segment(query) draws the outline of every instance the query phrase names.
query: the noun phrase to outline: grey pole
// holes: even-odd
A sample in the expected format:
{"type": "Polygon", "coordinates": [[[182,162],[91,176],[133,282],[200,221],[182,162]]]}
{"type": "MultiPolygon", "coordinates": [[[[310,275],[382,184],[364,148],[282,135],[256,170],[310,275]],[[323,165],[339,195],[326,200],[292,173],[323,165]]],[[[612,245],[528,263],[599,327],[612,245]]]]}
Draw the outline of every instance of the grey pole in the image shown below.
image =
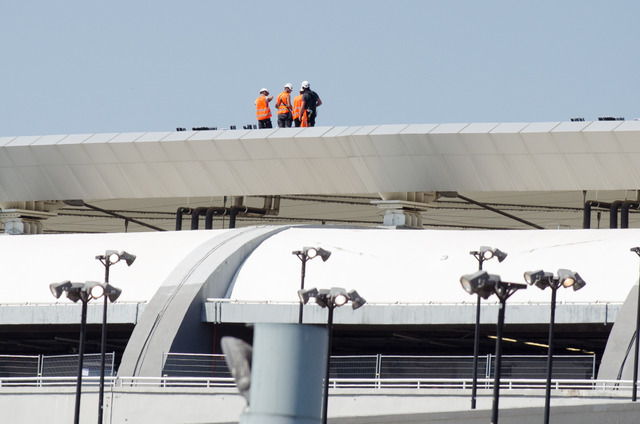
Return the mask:
{"type": "Polygon", "coordinates": [[[87,306],[89,299],[88,294],[84,292],[80,292],[80,299],[82,304],[79,349],[78,358],[77,379],[75,399],[74,420],[74,424],[80,424],[80,411],[82,388],[82,380],[83,364],[85,345],[86,326],[87,316],[87,306]]]}
{"type": "Polygon", "coordinates": [[[559,287],[555,281],[550,287],[552,291],[550,315],[550,321],[548,339],[548,346],[547,369],[546,379],[545,396],[544,423],[549,424],[550,416],[550,402],[551,390],[552,368],[554,345],[554,330],[555,320],[556,298],[557,291],[559,287]]]}
{"type": "Polygon", "coordinates": [[[328,416],[328,406],[329,388],[330,370],[331,354],[332,342],[333,320],[333,313],[335,305],[330,304],[328,307],[328,337],[326,361],[326,368],[324,382],[323,400],[322,407],[322,424],[327,424],[328,416]]]}
{"type": "Polygon", "coordinates": [[[239,424],[321,424],[321,406],[328,338],[327,328],[322,327],[294,324],[272,324],[260,323],[255,325],[251,370],[250,397],[248,411],[240,416],[239,424]]]}
{"type": "MultiPolygon", "coordinates": [[[[301,259],[302,263],[301,268],[301,282],[300,289],[303,290],[304,288],[305,283],[306,267],[306,263],[307,259],[305,254],[301,259]]],[[[303,312],[304,304],[301,302],[299,306],[299,323],[302,324],[303,320],[303,312]]]]}
{"type": "Polygon", "coordinates": [[[639,335],[640,327],[640,281],[639,279],[638,296],[637,302],[636,323],[636,329],[634,337],[635,341],[634,358],[633,368],[632,399],[634,403],[637,399],[637,389],[638,371],[638,367],[640,348],[639,342],[640,334],[639,335]]]}
{"type": "MultiPolygon", "coordinates": [[[[479,350],[480,328],[481,300],[480,294],[476,294],[477,298],[476,313],[476,318],[474,336],[473,372],[472,377],[471,409],[476,409],[477,383],[478,362],[479,350]]],[[[483,259],[481,255],[477,255],[479,270],[482,271],[483,265],[483,259]]]]}

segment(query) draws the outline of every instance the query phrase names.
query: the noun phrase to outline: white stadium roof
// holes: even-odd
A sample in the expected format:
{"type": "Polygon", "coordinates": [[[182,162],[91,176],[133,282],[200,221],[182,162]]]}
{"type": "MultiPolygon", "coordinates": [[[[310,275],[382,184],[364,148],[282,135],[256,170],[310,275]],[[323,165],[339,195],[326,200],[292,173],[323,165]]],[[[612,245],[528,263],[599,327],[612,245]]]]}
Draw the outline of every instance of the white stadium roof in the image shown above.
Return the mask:
{"type": "Polygon", "coordinates": [[[430,191],[599,190],[622,190],[640,186],[640,173],[635,165],[640,158],[640,121],[597,121],[586,122],[438,124],[388,125],[357,127],[326,127],[261,130],[237,130],[30,136],[0,138],[0,201],[184,197],[229,195],[330,194],[430,191]]]}

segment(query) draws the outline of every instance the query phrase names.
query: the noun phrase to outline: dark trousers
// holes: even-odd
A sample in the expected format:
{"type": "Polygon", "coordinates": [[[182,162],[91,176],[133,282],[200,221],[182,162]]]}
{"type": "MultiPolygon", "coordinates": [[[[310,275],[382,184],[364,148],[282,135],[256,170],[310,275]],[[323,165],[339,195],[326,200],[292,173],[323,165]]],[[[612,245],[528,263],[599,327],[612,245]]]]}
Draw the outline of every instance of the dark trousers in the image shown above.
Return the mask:
{"type": "Polygon", "coordinates": [[[301,125],[301,120],[298,118],[297,117],[294,121],[295,128],[296,127],[300,127],[301,125]]]}
{"type": "Polygon", "coordinates": [[[278,114],[278,126],[279,128],[290,127],[292,126],[292,116],[291,112],[289,112],[282,114],[278,114]]]}
{"type": "Polygon", "coordinates": [[[258,120],[258,127],[259,129],[268,128],[272,128],[272,123],[270,118],[266,118],[268,119],[258,120]]]}

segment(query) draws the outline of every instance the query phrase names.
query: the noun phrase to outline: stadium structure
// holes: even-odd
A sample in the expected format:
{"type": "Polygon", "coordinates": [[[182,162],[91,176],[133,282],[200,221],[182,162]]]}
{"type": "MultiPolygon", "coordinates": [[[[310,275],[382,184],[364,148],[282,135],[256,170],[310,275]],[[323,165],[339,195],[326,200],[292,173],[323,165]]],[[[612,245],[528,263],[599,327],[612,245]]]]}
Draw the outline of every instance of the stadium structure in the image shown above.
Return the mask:
{"type": "MultiPolygon", "coordinates": [[[[496,324],[500,304],[494,296],[481,301],[479,331],[480,381],[477,409],[469,406],[477,302],[460,285],[460,277],[478,271],[477,252],[488,246],[509,254],[503,261],[487,260],[483,269],[507,282],[524,284],[526,271],[571,269],[587,283],[579,290],[559,290],[555,313],[554,382],[550,415],[555,423],[636,422],[640,409],[632,399],[640,258],[631,249],[640,245],[638,222],[640,175],[635,165],[640,157],[640,122],[605,120],[549,123],[441,124],[68,135],[0,138],[0,259],[0,416],[3,422],[69,422],[73,418],[80,332],[85,334],[87,355],[100,353],[103,304],[98,299],[87,302],[87,328],[81,332],[81,303],[51,296],[51,282],[104,282],[106,269],[97,257],[112,251],[135,254],[132,265],[113,264],[108,281],[123,292],[108,308],[106,348],[111,365],[105,384],[103,422],[236,423],[247,405],[219,358],[221,337],[231,336],[252,342],[254,323],[298,323],[301,309],[298,293],[302,277],[306,287],[355,289],[367,302],[361,309],[337,308],[334,317],[329,421],[333,423],[487,422],[491,409],[496,324]],[[331,251],[329,259],[302,262],[296,253],[309,246],[331,251]],[[59,365],[72,357],[70,372],[59,365]]],[[[544,408],[544,379],[550,317],[550,292],[532,285],[515,293],[507,300],[503,344],[501,422],[539,422],[544,408]]],[[[81,423],[97,419],[100,371],[87,359],[82,386],[81,423]]],[[[304,325],[327,325],[327,310],[308,303],[303,307],[304,325]]]]}

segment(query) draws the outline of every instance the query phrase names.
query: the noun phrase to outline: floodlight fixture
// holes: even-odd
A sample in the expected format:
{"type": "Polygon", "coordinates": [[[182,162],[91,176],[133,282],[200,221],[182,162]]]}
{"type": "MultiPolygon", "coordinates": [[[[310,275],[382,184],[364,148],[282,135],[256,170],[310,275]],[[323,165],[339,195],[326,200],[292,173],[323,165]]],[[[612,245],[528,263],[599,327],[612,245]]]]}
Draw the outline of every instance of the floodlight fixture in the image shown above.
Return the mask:
{"type": "Polygon", "coordinates": [[[348,292],[349,299],[351,300],[352,307],[354,310],[359,308],[363,306],[366,302],[366,300],[358,294],[356,290],[352,290],[348,292]]]}
{"type": "Polygon", "coordinates": [[[105,288],[104,284],[97,282],[88,282],[87,285],[87,290],[89,294],[90,294],[92,299],[97,299],[101,297],[105,294],[105,288]]]}
{"type": "Polygon", "coordinates": [[[489,260],[496,257],[500,263],[506,258],[508,254],[498,249],[487,246],[482,246],[476,251],[472,251],[469,253],[475,256],[479,263],[479,270],[482,270],[482,263],[487,260],[489,260]]]}
{"type": "Polygon", "coordinates": [[[538,270],[536,271],[528,271],[524,273],[524,277],[525,281],[528,285],[534,285],[539,288],[543,290],[549,287],[553,284],[553,274],[542,270],[538,270]]]}
{"type": "Polygon", "coordinates": [[[298,290],[298,295],[301,303],[303,304],[307,304],[311,298],[317,298],[318,294],[318,292],[317,288],[313,288],[309,289],[306,289],[298,290]]]}
{"type": "Polygon", "coordinates": [[[583,288],[586,284],[586,282],[582,279],[578,273],[575,273],[574,277],[575,281],[572,287],[574,291],[577,291],[583,288]]]}
{"type": "Polygon", "coordinates": [[[317,249],[312,247],[304,247],[303,249],[304,255],[305,253],[308,259],[313,259],[318,253],[317,249]]]}
{"type": "Polygon", "coordinates": [[[558,285],[567,288],[572,287],[576,282],[575,273],[567,269],[560,269],[557,271],[558,281],[558,285]]]}
{"type": "Polygon", "coordinates": [[[464,275],[460,278],[460,282],[464,290],[471,294],[476,294],[484,299],[488,299],[495,291],[496,283],[500,283],[500,276],[489,274],[485,271],[478,271],[472,274],[464,275]]]}
{"type": "Polygon", "coordinates": [[[56,299],[59,299],[64,292],[69,290],[69,289],[72,285],[71,281],[67,280],[66,281],[55,283],[50,284],[50,290],[53,295],[56,299]]]}
{"type": "Polygon", "coordinates": [[[332,287],[330,290],[330,299],[331,303],[337,307],[342,306],[349,300],[347,292],[344,288],[332,287]]]}
{"type": "Polygon", "coordinates": [[[480,253],[482,257],[484,260],[488,260],[492,258],[494,255],[493,251],[490,247],[486,246],[481,246],[480,249],[480,253]]]}
{"type": "Polygon", "coordinates": [[[331,251],[326,250],[322,248],[317,248],[316,251],[318,256],[320,256],[324,263],[325,262],[329,259],[329,258],[331,255],[331,251]]]}
{"type": "Polygon", "coordinates": [[[316,303],[320,306],[324,308],[329,307],[332,309],[334,305],[331,301],[331,291],[328,289],[320,289],[315,299],[316,303]]]}

